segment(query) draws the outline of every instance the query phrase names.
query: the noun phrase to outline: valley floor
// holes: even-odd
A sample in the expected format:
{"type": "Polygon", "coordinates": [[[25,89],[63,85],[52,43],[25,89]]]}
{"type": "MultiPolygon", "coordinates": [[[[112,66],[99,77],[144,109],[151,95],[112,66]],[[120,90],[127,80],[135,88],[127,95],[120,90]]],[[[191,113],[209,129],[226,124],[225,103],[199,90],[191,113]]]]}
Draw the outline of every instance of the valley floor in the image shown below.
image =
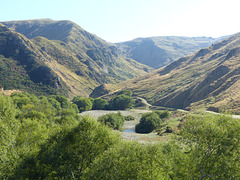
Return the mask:
{"type": "Polygon", "coordinates": [[[123,138],[127,140],[137,141],[143,143],[153,143],[162,140],[168,140],[171,135],[172,134],[166,134],[163,136],[161,136],[157,135],[157,132],[153,132],[148,134],[145,134],[135,133],[135,125],[140,122],[139,121],[141,117],[141,114],[149,112],[153,112],[150,110],[143,110],[134,109],[130,110],[119,111],[109,110],[95,110],[87,111],[80,113],[81,116],[85,116],[88,115],[96,119],[101,116],[106,114],[113,113],[121,112],[123,116],[127,116],[130,115],[135,117],[135,120],[133,121],[125,121],[124,125],[123,126],[123,130],[121,133],[123,138]]]}

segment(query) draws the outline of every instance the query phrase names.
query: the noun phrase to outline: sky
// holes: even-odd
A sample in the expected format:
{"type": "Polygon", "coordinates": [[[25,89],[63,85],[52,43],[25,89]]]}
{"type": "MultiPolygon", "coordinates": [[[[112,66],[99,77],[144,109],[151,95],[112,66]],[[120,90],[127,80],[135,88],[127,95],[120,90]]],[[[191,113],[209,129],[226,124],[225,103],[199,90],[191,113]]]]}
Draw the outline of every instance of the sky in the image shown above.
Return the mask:
{"type": "Polygon", "coordinates": [[[89,32],[94,34],[107,41],[113,43],[126,41],[141,37],[164,36],[185,36],[192,37],[197,36],[218,37],[226,35],[230,35],[235,33],[240,32],[240,25],[239,21],[240,15],[240,0],[41,0],[37,1],[33,0],[0,0],[1,11],[0,16],[0,21],[23,20],[49,18],[55,20],[71,20],[89,32]]]}

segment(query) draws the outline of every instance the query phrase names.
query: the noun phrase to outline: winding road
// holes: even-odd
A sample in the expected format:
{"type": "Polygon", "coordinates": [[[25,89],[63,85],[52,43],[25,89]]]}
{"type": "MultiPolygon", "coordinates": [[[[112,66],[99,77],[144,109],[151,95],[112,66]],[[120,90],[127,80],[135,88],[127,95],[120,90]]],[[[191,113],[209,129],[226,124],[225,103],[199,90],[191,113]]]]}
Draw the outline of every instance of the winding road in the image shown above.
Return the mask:
{"type": "MultiPolygon", "coordinates": [[[[149,107],[155,107],[153,106],[147,102],[147,100],[141,97],[137,97],[135,98],[141,99],[142,103],[146,105],[146,110],[149,110],[149,107]]],[[[213,114],[224,115],[221,113],[213,112],[213,111],[205,110],[204,112],[213,114]]],[[[229,115],[227,116],[231,116],[231,117],[236,119],[240,119],[240,115],[229,115]]],[[[160,107],[164,109],[173,109],[175,108],[169,108],[161,106],[154,106],[156,107],[160,107]]],[[[176,110],[184,112],[189,112],[187,110],[181,109],[175,109],[176,110]]]]}

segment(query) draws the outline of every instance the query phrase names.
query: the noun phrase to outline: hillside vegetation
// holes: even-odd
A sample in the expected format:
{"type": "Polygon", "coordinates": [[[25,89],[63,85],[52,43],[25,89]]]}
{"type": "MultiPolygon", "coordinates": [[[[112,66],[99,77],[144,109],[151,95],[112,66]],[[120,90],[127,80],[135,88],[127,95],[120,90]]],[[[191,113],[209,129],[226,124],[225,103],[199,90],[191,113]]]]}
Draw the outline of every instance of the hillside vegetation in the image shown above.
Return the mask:
{"type": "Polygon", "coordinates": [[[129,41],[115,44],[122,50],[123,54],[130,58],[132,58],[141,63],[152,67],[156,69],[164,66],[169,64],[174,61],[182,57],[189,55],[194,52],[202,48],[204,48],[212,44],[217,41],[225,38],[223,37],[218,38],[204,37],[192,37],[170,36],[158,36],[160,37],[139,38],[129,41]]]}
{"type": "Polygon", "coordinates": [[[127,81],[116,86],[115,87],[111,86],[112,90],[123,89],[127,88],[133,91],[134,95],[146,98],[150,102],[155,105],[178,108],[186,108],[190,109],[203,108],[208,108],[217,111],[224,111],[226,110],[240,113],[239,104],[239,98],[240,94],[239,90],[240,62],[240,33],[238,33],[206,48],[202,49],[191,55],[180,59],[174,62],[169,65],[142,77],[127,81]]]}
{"type": "MultiPolygon", "coordinates": [[[[19,78],[25,74],[29,75],[32,86],[40,86],[40,84],[44,84],[48,85],[50,89],[55,89],[71,96],[78,95],[88,96],[96,86],[106,83],[115,83],[142,75],[152,71],[152,68],[141,64],[129,58],[125,58],[113,44],[108,43],[94,35],[84,30],[80,27],[72,22],[68,21],[55,21],[48,19],[43,20],[15,21],[3,22],[4,25],[1,25],[1,32],[0,55],[2,55],[2,59],[9,58],[17,64],[22,63],[21,59],[26,59],[27,55],[32,57],[29,61],[33,61],[37,64],[41,64],[42,69],[40,70],[33,67],[22,67],[22,71],[27,71],[26,73],[21,73],[19,78]],[[54,83],[51,78],[47,77],[55,77],[54,83]],[[57,82],[59,86],[55,86],[57,82]],[[31,74],[29,71],[31,68],[31,74]]],[[[18,86],[10,88],[17,88],[22,85],[21,89],[29,89],[22,86],[29,86],[25,84],[23,85],[20,80],[18,86]]],[[[27,63],[28,66],[32,66],[31,63],[27,63]]],[[[5,78],[1,83],[5,84],[5,78]]],[[[23,77],[24,81],[27,77],[23,77]]]]}

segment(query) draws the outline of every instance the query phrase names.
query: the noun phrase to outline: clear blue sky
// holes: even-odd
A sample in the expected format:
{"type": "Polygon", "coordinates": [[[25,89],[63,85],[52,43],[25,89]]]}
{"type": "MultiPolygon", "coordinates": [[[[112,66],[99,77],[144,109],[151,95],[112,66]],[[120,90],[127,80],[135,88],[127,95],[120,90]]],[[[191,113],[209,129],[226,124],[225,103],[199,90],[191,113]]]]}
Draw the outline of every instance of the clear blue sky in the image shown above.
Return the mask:
{"type": "Polygon", "coordinates": [[[1,12],[0,21],[20,20],[33,19],[50,18],[56,20],[70,20],[76,23],[86,30],[109,42],[118,42],[125,41],[140,37],[161,36],[171,35],[180,36],[206,36],[217,37],[236,33],[240,31],[240,25],[239,21],[240,13],[240,0],[41,0],[37,1],[33,0],[0,0],[1,12]]]}

